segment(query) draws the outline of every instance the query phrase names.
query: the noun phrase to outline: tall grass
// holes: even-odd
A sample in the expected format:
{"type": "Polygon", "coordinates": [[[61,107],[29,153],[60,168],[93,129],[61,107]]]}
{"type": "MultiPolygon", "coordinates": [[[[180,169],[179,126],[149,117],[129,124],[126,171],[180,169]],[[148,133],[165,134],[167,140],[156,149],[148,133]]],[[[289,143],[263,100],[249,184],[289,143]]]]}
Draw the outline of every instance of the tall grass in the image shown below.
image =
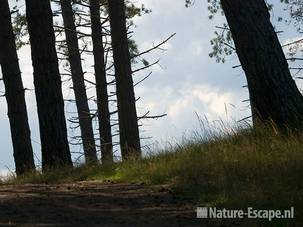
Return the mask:
{"type": "Polygon", "coordinates": [[[297,134],[280,134],[273,128],[267,127],[258,130],[246,129],[229,130],[224,132],[208,134],[208,138],[201,138],[197,137],[193,140],[179,146],[172,152],[171,151],[139,161],[128,162],[123,164],[119,167],[120,179],[128,181],[143,181],[152,184],[171,183],[177,193],[193,198],[198,203],[204,206],[226,207],[231,209],[253,207],[260,209],[288,209],[293,206],[296,211],[296,221],[303,224],[303,141],[302,136],[297,134]]]}
{"type": "Polygon", "coordinates": [[[110,180],[128,182],[144,182],[148,184],[170,184],[179,195],[186,196],[193,199],[198,205],[224,207],[233,209],[240,208],[245,208],[249,206],[261,209],[287,209],[294,205],[296,213],[296,221],[302,223],[303,193],[303,139],[301,135],[295,134],[281,134],[269,127],[256,130],[241,127],[235,130],[225,127],[220,131],[213,132],[209,131],[202,136],[198,133],[191,139],[181,144],[155,155],[151,155],[140,160],[131,160],[108,167],[82,167],[77,169],[34,174],[18,179],[14,182],[32,182],[36,183],[51,182],[67,182],[81,180],[110,180]]]}

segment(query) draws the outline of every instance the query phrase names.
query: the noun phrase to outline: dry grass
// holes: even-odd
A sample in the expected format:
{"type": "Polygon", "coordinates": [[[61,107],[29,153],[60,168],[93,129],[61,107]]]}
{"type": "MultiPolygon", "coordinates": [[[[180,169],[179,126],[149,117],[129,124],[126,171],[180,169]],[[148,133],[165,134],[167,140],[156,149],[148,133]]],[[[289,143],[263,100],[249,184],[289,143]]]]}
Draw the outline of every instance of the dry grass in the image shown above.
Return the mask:
{"type": "Polygon", "coordinates": [[[27,182],[36,183],[67,182],[83,180],[109,180],[129,182],[144,182],[148,184],[172,184],[176,193],[192,198],[201,205],[235,208],[245,208],[249,206],[262,209],[287,209],[294,205],[296,212],[296,221],[302,222],[303,194],[303,183],[302,178],[303,174],[303,140],[301,136],[290,134],[286,135],[280,134],[270,128],[256,131],[249,129],[228,130],[228,133],[206,133],[207,137],[194,136],[195,138],[164,152],[139,160],[131,160],[124,163],[119,163],[109,167],[84,167],[47,172],[43,174],[37,173],[17,179],[11,179],[11,183],[23,183],[27,182]]]}

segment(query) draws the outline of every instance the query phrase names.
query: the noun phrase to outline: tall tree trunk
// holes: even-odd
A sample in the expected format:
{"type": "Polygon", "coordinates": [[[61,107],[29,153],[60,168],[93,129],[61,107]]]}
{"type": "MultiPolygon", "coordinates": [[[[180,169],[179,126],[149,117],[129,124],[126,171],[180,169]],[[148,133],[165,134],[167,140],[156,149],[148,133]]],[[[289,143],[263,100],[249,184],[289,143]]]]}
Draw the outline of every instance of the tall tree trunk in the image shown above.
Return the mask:
{"type": "Polygon", "coordinates": [[[79,50],[78,38],[74,21],[73,8],[72,10],[71,0],[60,0],[62,10],[62,14],[64,23],[68,53],[71,71],[74,91],[80,126],[81,134],[86,161],[88,163],[97,163],[97,158],[95,142],[92,124],[92,120],[89,109],[83,72],[81,58],[79,50]]]}
{"type": "Polygon", "coordinates": [[[131,64],[128,42],[125,11],[126,9],[124,0],[108,0],[108,7],[110,20],[113,54],[114,61],[116,82],[118,110],[119,121],[120,141],[122,156],[124,159],[131,155],[140,156],[141,154],[140,141],[135,97],[133,84],[131,64]]]}
{"type": "Polygon", "coordinates": [[[111,127],[109,106],[108,97],[107,83],[106,76],[106,68],[104,54],[103,40],[101,19],[100,12],[100,0],[90,0],[90,14],[92,26],[92,36],[94,59],[94,67],[96,80],[97,102],[98,114],[99,130],[101,147],[102,159],[102,163],[113,162],[113,151],[112,138],[111,127]]]}
{"type": "Polygon", "coordinates": [[[0,62],[2,70],[4,85],[5,85],[6,97],[8,108],[8,115],[10,123],[11,135],[13,144],[16,173],[19,175],[35,169],[33,154],[30,135],[30,129],[28,123],[28,119],[25,98],[24,89],[21,76],[16,48],[15,39],[11,22],[11,16],[9,6],[7,0],[2,0],[0,3],[0,62]]]}
{"type": "Polygon", "coordinates": [[[43,169],[50,168],[55,168],[63,166],[71,166],[72,164],[70,152],[67,137],[67,132],[64,109],[64,104],[62,92],[61,81],[58,65],[58,60],[55,45],[55,38],[53,26],[53,16],[49,0],[26,0],[26,15],[30,39],[32,60],[34,72],[34,81],[38,112],[40,132],[42,151],[42,163],[43,169]]]}
{"type": "Polygon", "coordinates": [[[275,31],[270,21],[270,16],[268,9],[264,0],[221,0],[222,7],[225,13],[235,44],[238,56],[247,78],[250,95],[251,103],[253,110],[255,122],[261,120],[261,122],[268,121],[272,121],[280,128],[285,129],[285,127],[296,128],[302,128],[303,124],[303,99],[289,71],[288,64],[275,31]]]}

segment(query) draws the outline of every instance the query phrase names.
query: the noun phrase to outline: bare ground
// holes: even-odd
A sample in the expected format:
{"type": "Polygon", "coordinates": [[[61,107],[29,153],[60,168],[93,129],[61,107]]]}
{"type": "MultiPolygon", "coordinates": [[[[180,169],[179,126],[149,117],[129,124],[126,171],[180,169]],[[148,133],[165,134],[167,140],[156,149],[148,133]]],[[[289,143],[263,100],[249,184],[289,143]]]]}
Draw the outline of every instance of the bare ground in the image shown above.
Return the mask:
{"type": "Polygon", "coordinates": [[[97,226],[151,226],[155,227],[166,226],[214,226],[206,222],[206,220],[196,219],[195,206],[187,200],[174,196],[168,187],[164,186],[150,187],[145,185],[113,183],[84,182],[74,184],[44,185],[0,186],[0,226],[97,226]]]}

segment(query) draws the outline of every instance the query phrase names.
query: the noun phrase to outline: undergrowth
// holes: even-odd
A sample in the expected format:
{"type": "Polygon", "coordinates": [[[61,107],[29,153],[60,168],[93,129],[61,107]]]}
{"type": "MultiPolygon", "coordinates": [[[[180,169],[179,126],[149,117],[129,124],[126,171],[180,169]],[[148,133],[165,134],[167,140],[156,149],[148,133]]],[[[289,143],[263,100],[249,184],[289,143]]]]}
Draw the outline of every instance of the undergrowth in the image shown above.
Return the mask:
{"type": "Polygon", "coordinates": [[[208,133],[206,137],[197,136],[179,145],[156,154],[138,160],[134,159],[108,166],[84,166],[71,169],[67,168],[62,170],[39,172],[16,178],[12,177],[4,183],[22,184],[27,183],[64,183],[91,180],[125,182],[134,182],[150,184],[171,184],[176,194],[192,198],[199,205],[221,207],[234,209],[252,207],[260,209],[288,209],[293,206],[296,212],[296,221],[302,223],[303,193],[303,157],[302,136],[295,134],[281,134],[274,130],[266,128],[259,130],[245,129],[227,130],[216,133],[208,133]]]}

